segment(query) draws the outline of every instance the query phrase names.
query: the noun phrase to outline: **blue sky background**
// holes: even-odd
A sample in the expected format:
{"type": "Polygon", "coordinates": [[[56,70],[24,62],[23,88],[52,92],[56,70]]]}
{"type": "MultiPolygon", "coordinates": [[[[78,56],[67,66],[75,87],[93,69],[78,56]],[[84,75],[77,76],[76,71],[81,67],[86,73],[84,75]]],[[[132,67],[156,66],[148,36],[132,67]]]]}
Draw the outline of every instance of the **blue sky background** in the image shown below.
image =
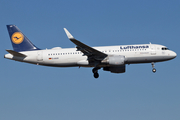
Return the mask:
{"type": "Polygon", "coordinates": [[[4,49],[12,49],[11,43],[9,37],[6,27],[7,24],[16,24],[30,40],[37,46],[43,49],[55,47],[59,46],[63,48],[76,47],[73,43],[69,41],[63,29],[65,27],[70,31],[75,38],[91,46],[121,45],[134,44],[145,44],[150,42],[156,44],[162,44],[179,54],[180,36],[180,0],[93,0],[89,1],[81,0],[31,0],[27,1],[23,0],[0,0],[0,36],[1,34],[0,55],[0,120],[121,120],[180,120],[180,76],[179,71],[180,65],[178,56],[174,59],[170,61],[155,64],[156,74],[152,73],[152,69],[151,64],[145,64],[127,65],[126,73],[122,74],[114,74],[100,70],[100,75],[99,79],[94,79],[92,73],[92,68],[56,68],[32,65],[9,60],[2,57],[7,53],[4,49]]]}

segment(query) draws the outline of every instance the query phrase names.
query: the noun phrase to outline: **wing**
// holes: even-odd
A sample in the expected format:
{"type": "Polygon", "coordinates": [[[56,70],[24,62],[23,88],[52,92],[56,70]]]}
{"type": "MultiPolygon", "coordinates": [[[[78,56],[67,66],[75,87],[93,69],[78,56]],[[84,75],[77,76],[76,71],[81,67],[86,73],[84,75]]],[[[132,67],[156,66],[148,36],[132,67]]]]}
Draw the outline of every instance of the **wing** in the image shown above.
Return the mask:
{"type": "Polygon", "coordinates": [[[88,56],[88,59],[102,60],[106,57],[108,56],[108,55],[93,48],[75,39],[69,32],[65,27],[64,29],[68,37],[73,43],[77,45],[76,47],[78,51],[82,51],[80,52],[84,53],[84,55],[88,56]]]}

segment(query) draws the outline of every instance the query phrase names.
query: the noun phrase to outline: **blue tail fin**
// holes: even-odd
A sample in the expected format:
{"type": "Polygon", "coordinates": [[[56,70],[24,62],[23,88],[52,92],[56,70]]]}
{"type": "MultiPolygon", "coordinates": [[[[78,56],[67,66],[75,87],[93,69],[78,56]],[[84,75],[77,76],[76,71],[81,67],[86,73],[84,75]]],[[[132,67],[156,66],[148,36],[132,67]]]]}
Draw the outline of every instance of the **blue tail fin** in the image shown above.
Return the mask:
{"type": "Polygon", "coordinates": [[[9,34],[12,44],[14,51],[18,52],[23,51],[28,51],[37,50],[41,50],[35,46],[20,30],[17,26],[13,25],[7,25],[7,27],[9,34]]]}

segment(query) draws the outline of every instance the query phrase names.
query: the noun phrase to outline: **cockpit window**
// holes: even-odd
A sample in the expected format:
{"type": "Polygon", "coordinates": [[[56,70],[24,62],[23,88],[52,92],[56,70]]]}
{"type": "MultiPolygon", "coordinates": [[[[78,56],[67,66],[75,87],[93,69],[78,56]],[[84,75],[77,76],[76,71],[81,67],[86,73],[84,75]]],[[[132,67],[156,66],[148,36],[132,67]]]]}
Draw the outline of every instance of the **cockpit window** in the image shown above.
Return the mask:
{"type": "Polygon", "coordinates": [[[166,47],[163,47],[162,50],[170,50],[166,47]]]}

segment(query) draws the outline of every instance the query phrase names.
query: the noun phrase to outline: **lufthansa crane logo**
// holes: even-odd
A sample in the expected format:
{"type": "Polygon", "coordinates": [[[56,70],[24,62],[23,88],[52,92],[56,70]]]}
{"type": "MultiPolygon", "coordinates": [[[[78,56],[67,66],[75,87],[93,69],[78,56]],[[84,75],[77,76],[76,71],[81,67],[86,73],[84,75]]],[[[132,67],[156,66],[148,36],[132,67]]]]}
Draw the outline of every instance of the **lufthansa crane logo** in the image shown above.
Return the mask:
{"type": "Polygon", "coordinates": [[[23,34],[19,32],[15,32],[12,36],[11,38],[13,43],[18,44],[22,43],[24,39],[24,38],[23,34]]]}

